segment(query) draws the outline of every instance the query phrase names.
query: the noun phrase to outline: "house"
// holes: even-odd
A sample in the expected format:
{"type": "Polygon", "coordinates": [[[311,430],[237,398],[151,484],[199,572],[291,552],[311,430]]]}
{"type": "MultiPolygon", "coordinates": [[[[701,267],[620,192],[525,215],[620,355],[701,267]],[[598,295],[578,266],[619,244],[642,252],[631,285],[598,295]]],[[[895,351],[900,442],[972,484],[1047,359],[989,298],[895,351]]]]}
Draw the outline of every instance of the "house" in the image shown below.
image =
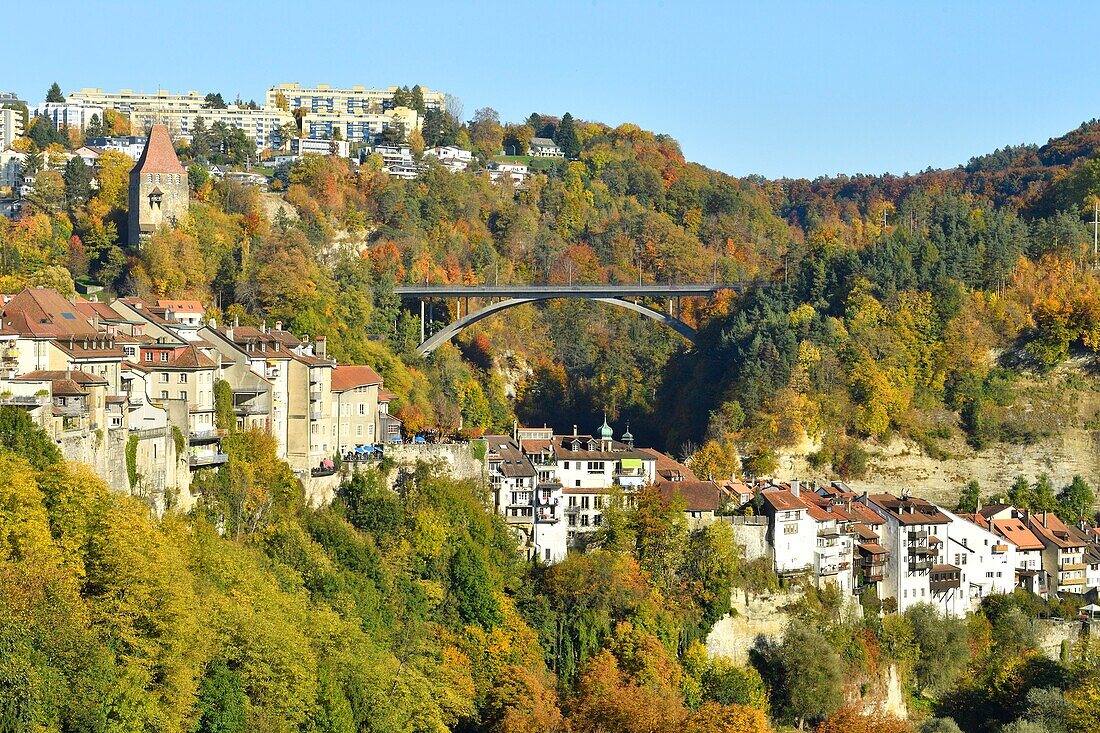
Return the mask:
{"type": "Polygon", "coordinates": [[[157,308],[163,309],[163,320],[176,323],[197,329],[204,323],[204,308],[201,302],[197,300],[159,299],[156,304],[157,308]]]}
{"type": "Polygon", "coordinates": [[[1021,518],[1027,527],[1043,545],[1042,567],[1048,592],[1058,592],[1083,593],[1087,584],[1086,571],[1088,566],[1085,555],[1086,548],[1089,542],[1086,536],[1076,528],[1068,526],[1054,514],[1050,512],[1035,513],[1023,512],[1021,518]]]}
{"type": "Polygon", "coordinates": [[[488,165],[488,174],[491,182],[498,182],[502,180],[509,180],[516,186],[522,186],[525,182],[529,174],[528,166],[523,164],[494,161],[488,165]]]}
{"type": "Polygon", "coordinates": [[[485,437],[488,446],[487,463],[490,488],[493,495],[495,509],[502,515],[526,551],[528,558],[550,563],[561,562],[567,553],[567,536],[565,528],[565,505],[561,483],[555,482],[539,482],[537,472],[515,438],[507,436],[490,435],[485,437]]]}
{"type": "Polygon", "coordinates": [[[437,158],[442,165],[447,168],[453,173],[463,171],[467,169],[471,163],[473,158],[471,151],[452,146],[438,146],[424,150],[424,155],[437,158]]]}
{"type": "Polygon", "coordinates": [[[801,486],[796,482],[790,486],[777,485],[764,488],[759,494],[762,500],[762,514],[768,518],[768,541],[774,551],[774,570],[780,576],[805,574],[813,571],[817,539],[815,522],[808,514],[809,506],[801,497],[801,486]]]}
{"type": "Polygon", "coordinates": [[[1015,553],[1015,574],[1017,587],[1043,597],[1048,593],[1046,574],[1043,570],[1043,559],[1044,545],[1017,515],[1013,507],[1006,505],[990,505],[973,514],[960,514],[959,516],[994,533],[1013,546],[1015,553]]]}
{"type": "Polygon", "coordinates": [[[531,140],[529,151],[531,156],[542,158],[565,158],[564,153],[561,149],[552,139],[536,137],[531,140]]]}
{"type": "Polygon", "coordinates": [[[727,505],[728,495],[718,484],[712,481],[683,481],[679,482],[658,484],[658,490],[665,503],[670,506],[680,501],[690,529],[694,530],[703,528],[713,523],[717,515],[727,505]]]}
{"type": "MultiPolygon", "coordinates": [[[[371,367],[360,365],[336,365],[331,376],[332,409],[336,428],[334,445],[341,455],[345,455],[362,445],[372,445],[383,442],[379,404],[379,397],[383,383],[382,377],[371,367]]],[[[324,343],[320,338],[317,343],[324,343]]]]}

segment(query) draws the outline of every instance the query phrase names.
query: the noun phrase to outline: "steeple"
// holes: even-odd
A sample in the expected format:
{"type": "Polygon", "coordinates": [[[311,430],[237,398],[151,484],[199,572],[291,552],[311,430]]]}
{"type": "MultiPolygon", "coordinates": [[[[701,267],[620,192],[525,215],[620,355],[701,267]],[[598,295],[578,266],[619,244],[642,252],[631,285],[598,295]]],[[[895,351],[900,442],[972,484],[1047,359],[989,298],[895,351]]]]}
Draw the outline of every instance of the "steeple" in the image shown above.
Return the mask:
{"type": "Polygon", "coordinates": [[[168,130],[164,125],[152,125],[144,151],[130,172],[129,187],[129,242],[135,246],[163,225],[173,225],[187,214],[189,199],[187,172],[178,159],[168,130]]]}
{"type": "Polygon", "coordinates": [[[626,426],[626,430],[622,436],[622,441],[629,449],[633,450],[634,446],[634,436],[630,433],[629,421],[626,426]]]}
{"type": "Polygon", "coordinates": [[[601,444],[601,450],[605,451],[610,450],[613,437],[613,429],[608,425],[605,411],[603,423],[599,429],[599,433],[601,444]]]}

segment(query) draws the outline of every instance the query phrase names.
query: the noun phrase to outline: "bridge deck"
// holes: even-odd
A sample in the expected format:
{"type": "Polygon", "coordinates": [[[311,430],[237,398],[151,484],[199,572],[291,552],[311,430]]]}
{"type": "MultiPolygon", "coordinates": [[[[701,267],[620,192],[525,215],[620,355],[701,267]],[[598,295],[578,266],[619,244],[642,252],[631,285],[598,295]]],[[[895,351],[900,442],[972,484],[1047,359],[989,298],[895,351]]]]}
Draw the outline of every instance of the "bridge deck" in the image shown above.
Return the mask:
{"type": "Polygon", "coordinates": [[[541,299],[567,297],[592,298],[617,298],[635,296],[670,297],[707,296],[725,290],[739,290],[750,287],[753,283],[706,283],[702,284],[643,284],[525,285],[434,285],[396,286],[393,290],[396,295],[427,297],[492,297],[541,299]]]}

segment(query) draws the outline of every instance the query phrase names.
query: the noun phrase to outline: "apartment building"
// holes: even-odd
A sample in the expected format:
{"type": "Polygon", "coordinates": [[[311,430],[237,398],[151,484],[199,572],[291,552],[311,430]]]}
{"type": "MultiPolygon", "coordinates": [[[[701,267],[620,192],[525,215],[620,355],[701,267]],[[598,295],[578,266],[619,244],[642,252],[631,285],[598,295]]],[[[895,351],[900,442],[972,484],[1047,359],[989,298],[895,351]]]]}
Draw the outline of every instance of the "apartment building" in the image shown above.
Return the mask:
{"type": "Polygon", "coordinates": [[[445,167],[453,173],[458,172],[465,171],[472,162],[473,158],[472,152],[467,150],[452,146],[439,146],[426,149],[423,155],[433,157],[439,160],[440,164],[445,167]]]}
{"type": "MultiPolygon", "coordinates": [[[[271,86],[266,93],[265,105],[270,108],[277,108],[281,101],[285,100],[286,109],[291,111],[300,108],[315,112],[341,113],[350,116],[378,114],[395,107],[394,101],[398,86],[370,89],[359,85],[346,88],[338,88],[325,84],[318,84],[312,87],[304,87],[296,83],[284,83],[271,86]]],[[[444,110],[446,102],[445,93],[422,88],[422,94],[426,110],[444,110]]]]}
{"type": "Polygon", "coordinates": [[[1089,542],[1085,534],[1076,528],[1068,526],[1052,512],[1031,513],[1025,512],[1018,514],[1026,526],[1043,545],[1042,566],[1048,592],[1061,592],[1082,593],[1086,587],[1087,580],[1086,573],[1088,566],[1085,555],[1089,542]]]}
{"type": "Polygon", "coordinates": [[[1015,578],[1017,587],[1043,597],[1048,595],[1047,575],[1043,568],[1043,559],[1044,545],[1034,533],[1025,525],[1024,521],[1011,506],[1001,504],[984,506],[977,513],[958,515],[992,532],[1013,546],[1015,553],[1015,578]]]}
{"type": "Polygon", "coordinates": [[[24,132],[22,113],[20,110],[2,106],[4,101],[0,98],[0,152],[11,146],[13,142],[22,136],[24,132]]]}
{"type": "Polygon", "coordinates": [[[565,527],[565,504],[561,485],[556,482],[539,482],[537,472],[530,460],[524,453],[516,439],[508,436],[487,435],[487,472],[495,510],[501,514],[524,548],[528,558],[548,563],[557,563],[564,559],[568,548],[568,539],[565,527]]]}
{"type": "Polygon", "coordinates": [[[77,102],[67,101],[65,102],[45,102],[33,108],[32,114],[37,117],[46,117],[59,129],[66,127],[84,132],[94,116],[102,123],[104,116],[105,107],[77,102]]]}
{"type": "MultiPolygon", "coordinates": [[[[337,365],[331,372],[331,411],[334,417],[334,446],[341,455],[346,455],[360,446],[371,445],[386,441],[382,431],[379,393],[384,380],[372,367],[362,365],[337,365]]],[[[323,343],[323,339],[318,339],[317,344],[323,343]]]]}

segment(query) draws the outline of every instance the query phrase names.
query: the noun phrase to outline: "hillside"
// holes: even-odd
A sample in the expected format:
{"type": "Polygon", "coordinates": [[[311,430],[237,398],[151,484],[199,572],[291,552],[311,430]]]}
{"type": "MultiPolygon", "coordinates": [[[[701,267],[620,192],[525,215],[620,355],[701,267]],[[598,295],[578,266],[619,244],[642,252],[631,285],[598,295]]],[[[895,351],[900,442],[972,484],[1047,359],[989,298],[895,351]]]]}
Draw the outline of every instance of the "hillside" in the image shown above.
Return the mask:
{"type": "MultiPolygon", "coordinates": [[[[117,245],[125,226],[125,160],[103,156],[97,190],[82,189],[74,173],[43,172],[22,221],[0,223],[4,249],[2,291],[37,282],[71,289],[69,277],[92,277],[117,292],[201,299],[217,306],[211,313],[249,323],[282,321],[301,334],[327,334],[335,357],[375,364],[398,396],[393,408],[410,430],[506,430],[515,417],[530,423],[596,424],[605,410],[617,426],[629,422],[638,440],[684,454],[706,447],[696,461],[708,474],[769,473],[797,445],[817,470],[853,479],[889,476],[888,465],[868,470],[868,454],[919,453],[932,458],[1010,455],[1003,446],[1057,443],[1062,423],[1049,424],[1028,411],[1033,391],[1057,388],[1053,370],[1075,355],[1086,365],[1100,342],[1100,310],[1087,216],[1100,189],[1099,124],[1089,123],[1042,146],[1022,145],[975,157],[966,166],[908,176],[861,176],[800,180],[737,179],[686,161],[674,139],[637,128],[569,120],[578,160],[555,162],[520,188],[490,183],[482,168],[504,141],[563,134],[566,118],[536,115],[517,125],[503,125],[484,110],[466,125],[449,118],[426,132],[428,144],[468,141],[477,156],[470,172],[452,173],[429,161],[418,180],[389,178],[374,157],[356,171],[344,161],[312,155],[276,175],[276,189],[298,216],[280,215],[271,195],[206,176],[199,151],[181,147],[193,188],[190,218],[176,231],[159,233],[138,252],[117,245]],[[516,309],[479,324],[426,362],[414,354],[419,317],[390,293],[395,282],[681,282],[714,278],[771,283],[744,295],[685,304],[684,319],[700,328],[700,347],[690,351],[679,337],[629,313],[569,300],[516,309]]],[[[967,472],[958,468],[926,466],[897,477],[929,488],[967,472]]],[[[439,302],[429,329],[454,316],[439,302]]],[[[1085,367],[1075,372],[1086,393],[1094,379],[1085,367]]],[[[1008,467],[988,474],[997,482],[1008,467]]]]}

